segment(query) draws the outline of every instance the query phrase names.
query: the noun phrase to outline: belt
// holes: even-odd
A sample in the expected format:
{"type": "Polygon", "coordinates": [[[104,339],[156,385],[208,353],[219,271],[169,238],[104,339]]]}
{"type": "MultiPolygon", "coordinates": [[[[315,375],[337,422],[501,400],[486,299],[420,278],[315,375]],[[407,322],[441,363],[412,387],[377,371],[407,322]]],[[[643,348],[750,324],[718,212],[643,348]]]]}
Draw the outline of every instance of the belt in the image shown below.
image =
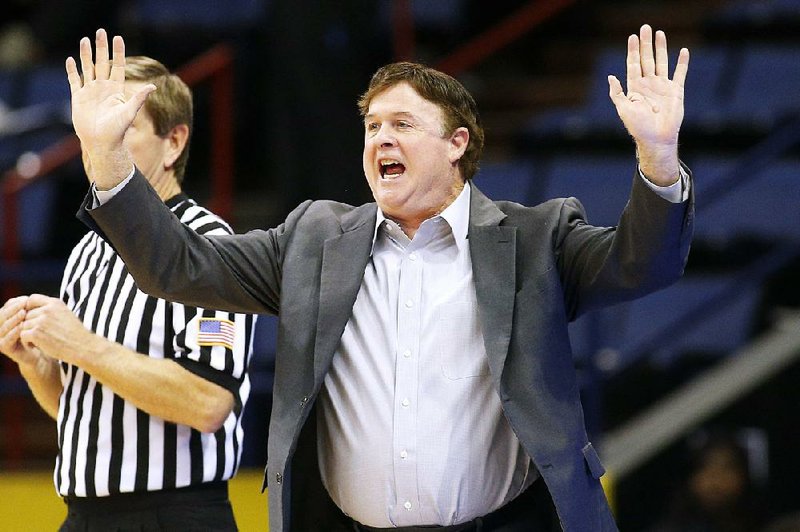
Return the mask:
{"type": "Polygon", "coordinates": [[[228,481],[214,481],[180,488],[143,492],[121,493],[104,496],[83,497],[67,496],[62,497],[69,509],[86,514],[95,514],[132,511],[148,508],[185,504],[200,504],[210,502],[228,500],[228,481]]]}
{"type": "MultiPolygon", "coordinates": [[[[388,528],[381,528],[371,527],[352,520],[351,527],[356,532],[474,532],[490,531],[502,526],[517,522],[528,522],[536,513],[533,487],[542,482],[537,481],[523,493],[510,502],[498,509],[484,516],[478,517],[470,521],[453,525],[429,525],[388,528]]],[[[535,525],[532,530],[539,529],[535,525]]]]}

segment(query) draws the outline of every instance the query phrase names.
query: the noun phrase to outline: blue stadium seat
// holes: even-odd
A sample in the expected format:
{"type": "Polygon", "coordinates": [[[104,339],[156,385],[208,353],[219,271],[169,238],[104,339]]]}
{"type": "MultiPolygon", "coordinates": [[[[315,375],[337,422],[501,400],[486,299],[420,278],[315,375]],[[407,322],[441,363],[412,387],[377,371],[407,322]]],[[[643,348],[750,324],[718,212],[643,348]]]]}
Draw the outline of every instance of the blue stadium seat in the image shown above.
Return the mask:
{"type": "Polygon", "coordinates": [[[613,226],[617,224],[629,196],[632,182],[636,171],[636,163],[633,156],[625,157],[590,155],[579,153],[571,156],[558,156],[551,159],[547,177],[546,198],[565,197],[573,196],[578,198],[585,207],[589,223],[600,226],[613,226]]]}
{"type": "Polygon", "coordinates": [[[761,27],[785,20],[800,20],[800,3],[795,0],[735,0],[724,4],[711,18],[711,23],[742,27],[742,26],[761,27]]]}
{"type": "Polygon", "coordinates": [[[266,460],[266,452],[268,436],[268,427],[271,414],[278,318],[270,315],[259,315],[256,324],[253,342],[253,351],[248,372],[251,384],[251,391],[242,420],[245,438],[243,444],[241,463],[242,467],[262,468],[266,460]]]}
{"type": "Polygon", "coordinates": [[[24,70],[18,69],[0,72],[0,99],[7,103],[6,115],[0,122],[0,173],[15,165],[18,157],[25,152],[41,150],[71,132],[69,95],[69,89],[62,66],[42,66],[24,70]]]}
{"type": "Polygon", "coordinates": [[[759,284],[743,285],[734,274],[688,275],[672,286],[629,304],[624,337],[620,339],[619,350],[633,357],[643,349],[663,362],[668,362],[686,351],[705,352],[726,355],[743,345],[747,340],[752,329],[754,317],[760,294],[759,284]],[[648,342],[665,327],[682,318],[685,313],[704,307],[701,318],[670,333],[668,340],[655,344],[648,342]],[[709,306],[709,302],[724,293],[731,293],[731,298],[719,304],[709,306]]]}
{"type": "MultiPolygon", "coordinates": [[[[50,242],[51,231],[54,225],[53,215],[56,199],[57,186],[53,180],[45,179],[36,182],[26,187],[17,194],[18,230],[18,236],[20,251],[26,256],[35,256],[44,253],[50,242]]],[[[5,245],[4,222],[4,206],[0,201],[0,246],[5,245]]]]}
{"type": "Polygon", "coordinates": [[[625,50],[615,49],[603,49],[597,54],[589,81],[585,102],[582,106],[551,109],[532,118],[525,127],[526,133],[534,138],[556,136],[554,137],[580,138],[592,131],[613,129],[618,128],[620,133],[624,131],[614,107],[608,95],[608,85],[607,76],[613,73],[625,85],[625,50]]]}
{"type": "Polygon", "coordinates": [[[527,205],[535,204],[538,199],[536,192],[537,179],[542,180],[535,170],[534,165],[530,160],[517,160],[509,162],[495,163],[488,162],[482,163],[480,169],[475,177],[475,183],[478,188],[491,199],[498,200],[508,200],[527,205]]]}
{"type": "MultiPolygon", "coordinates": [[[[702,185],[698,184],[699,190],[694,237],[723,245],[738,237],[747,237],[768,240],[792,240],[800,242],[800,187],[798,183],[798,169],[800,165],[797,160],[784,160],[773,163],[762,169],[749,180],[742,177],[742,181],[733,183],[725,195],[705,206],[712,198],[703,198],[702,185]]],[[[705,175],[714,181],[722,179],[735,168],[732,163],[719,159],[698,160],[695,170],[698,183],[702,183],[705,175]],[[719,168],[715,174],[714,167],[719,168]]]]}
{"type": "Polygon", "coordinates": [[[14,92],[14,83],[15,71],[6,69],[0,69],[0,103],[5,107],[11,107],[14,105],[12,100],[14,92]]]}
{"type": "Polygon", "coordinates": [[[163,29],[176,28],[221,29],[228,29],[252,26],[260,21],[265,13],[267,3],[263,0],[228,0],[224,2],[213,0],[138,0],[133,3],[132,10],[133,19],[140,25],[163,29]]]}
{"type": "Polygon", "coordinates": [[[27,76],[25,95],[25,99],[21,102],[21,106],[28,106],[47,103],[58,105],[68,105],[70,98],[70,93],[63,65],[53,66],[48,65],[35,68],[30,71],[27,76]]]}
{"type": "Polygon", "coordinates": [[[255,329],[253,341],[253,352],[250,365],[250,375],[254,392],[258,393],[271,394],[274,375],[274,368],[277,339],[277,330],[278,318],[270,315],[259,315],[255,329]]]}
{"type": "Polygon", "coordinates": [[[592,357],[603,371],[616,374],[645,356],[659,364],[668,365],[687,353],[702,353],[714,356],[726,356],[748,342],[760,297],[760,287],[758,283],[748,285],[732,274],[698,274],[686,276],[670,287],[636,300],[582,316],[570,325],[570,335],[576,358],[592,357]],[[687,313],[697,313],[696,319],[685,321],[687,313]]]}
{"type": "Polygon", "coordinates": [[[621,127],[616,109],[609,96],[608,75],[615,75],[626,91],[626,53],[624,47],[614,47],[601,50],[596,56],[593,67],[586,97],[585,108],[593,124],[597,124],[603,127],[621,127]]]}
{"type": "Polygon", "coordinates": [[[781,119],[789,115],[800,116],[800,47],[778,46],[762,46],[749,46],[744,50],[730,103],[726,111],[731,120],[742,125],[764,129],[771,128],[781,119]]]}
{"type": "MultiPolygon", "coordinates": [[[[724,111],[728,96],[725,88],[732,82],[724,77],[727,71],[728,63],[731,59],[731,54],[727,48],[719,47],[696,48],[692,47],[691,52],[690,65],[685,84],[685,101],[684,126],[693,127],[705,130],[716,131],[722,128],[726,118],[724,111]]],[[[674,59],[670,64],[670,77],[674,71],[674,59]]]]}

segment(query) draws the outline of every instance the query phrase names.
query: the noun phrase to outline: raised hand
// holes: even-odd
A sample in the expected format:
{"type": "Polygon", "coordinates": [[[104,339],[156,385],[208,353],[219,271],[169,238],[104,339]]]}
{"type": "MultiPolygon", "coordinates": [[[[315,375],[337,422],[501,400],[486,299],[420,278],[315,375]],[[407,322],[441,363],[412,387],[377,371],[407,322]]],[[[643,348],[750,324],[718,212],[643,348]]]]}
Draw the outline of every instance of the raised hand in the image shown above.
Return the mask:
{"type": "Polygon", "coordinates": [[[684,114],[684,84],[689,64],[689,51],[685,48],[681,49],[672,79],[669,78],[667,43],[665,33],[657,30],[654,44],[652,28],[646,24],[641,27],[639,36],[629,35],[627,50],[627,94],[623,90],[618,78],[609,75],[609,94],[625,127],[635,140],[643,172],[657,184],[669,184],[676,179],[678,167],[677,152],[678,135],[684,114]]]}
{"type": "Polygon", "coordinates": [[[89,38],[85,37],[80,41],[81,78],[76,62],[71,56],[66,61],[66,71],[71,93],[73,125],[91,165],[94,178],[99,188],[108,189],[120,182],[131,171],[133,164],[123,142],[124,136],[147,97],[156,87],[149,83],[126,99],[125,93],[125,46],[122,37],[114,36],[112,57],[109,61],[108,39],[105,30],[98,29],[95,38],[95,61],[92,60],[92,48],[89,38]]]}

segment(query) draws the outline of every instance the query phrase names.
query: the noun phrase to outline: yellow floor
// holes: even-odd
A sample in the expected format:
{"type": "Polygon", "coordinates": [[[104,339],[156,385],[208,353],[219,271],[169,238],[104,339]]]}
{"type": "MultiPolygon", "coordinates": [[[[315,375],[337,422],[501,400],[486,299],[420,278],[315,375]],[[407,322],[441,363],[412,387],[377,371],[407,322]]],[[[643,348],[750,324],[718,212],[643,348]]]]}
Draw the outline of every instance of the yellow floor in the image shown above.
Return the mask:
{"type": "MultiPolygon", "coordinates": [[[[18,473],[0,472],[0,532],[44,532],[57,530],[66,515],[66,507],[54,491],[51,471],[18,473]]],[[[261,531],[268,531],[266,495],[260,493],[263,472],[259,470],[242,470],[230,483],[230,496],[238,525],[242,532],[261,531]]]]}

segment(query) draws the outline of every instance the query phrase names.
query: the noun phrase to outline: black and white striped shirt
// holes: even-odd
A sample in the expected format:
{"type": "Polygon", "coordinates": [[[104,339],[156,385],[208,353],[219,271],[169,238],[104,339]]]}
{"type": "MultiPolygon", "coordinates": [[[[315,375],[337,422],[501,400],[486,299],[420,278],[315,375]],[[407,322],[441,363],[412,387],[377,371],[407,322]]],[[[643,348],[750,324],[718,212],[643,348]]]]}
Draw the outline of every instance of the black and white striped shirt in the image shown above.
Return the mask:
{"type": "MultiPolygon", "coordinates": [[[[53,479],[59,494],[70,496],[105,496],[110,494],[159,490],[229,479],[238,469],[243,438],[242,415],[250,390],[247,368],[252,348],[254,316],[190,307],[149,296],[138,289],[123,262],[108,243],[92,231],[82,238],[70,255],[61,284],[60,297],[85,325],[96,333],[149,357],[173,359],[187,369],[231,391],[236,399],[234,409],[216,433],[201,433],[187,426],[168,422],[139,410],[76,366],[61,363],[62,392],[59,404],[58,421],[59,452],[53,479]]],[[[166,203],[185,225],[202,234],[231,234],[231,229],[225,222],[181,193],[166,203]]]]}

